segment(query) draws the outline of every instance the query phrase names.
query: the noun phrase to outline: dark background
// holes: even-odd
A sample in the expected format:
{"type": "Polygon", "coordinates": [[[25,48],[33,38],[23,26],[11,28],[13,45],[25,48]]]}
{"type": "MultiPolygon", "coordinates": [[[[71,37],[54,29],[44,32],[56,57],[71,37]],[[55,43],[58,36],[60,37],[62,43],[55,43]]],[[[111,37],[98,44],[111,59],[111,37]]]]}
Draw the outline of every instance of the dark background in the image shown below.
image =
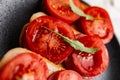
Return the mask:
{"type": "MultiPolygon", "coordinates": [[[[41,10],[38,9],[40,8],[39,3],[40,5],[40,0],[0,0],[0,58],[2,58],[3,54],[7,52],[10,49],[17,47],[19,47],[19,38],[23,25],[27,23],[29,20],[30,16],[34,13],[41,10]]],[[[105,73],[104,73],[93,80],[120,80],[120,46],[117,41],[115,35],[114,37],[110,43],[106,45],[107,48],[109,53],[110,59],[109,67],[108,68],[105,73]]]]}

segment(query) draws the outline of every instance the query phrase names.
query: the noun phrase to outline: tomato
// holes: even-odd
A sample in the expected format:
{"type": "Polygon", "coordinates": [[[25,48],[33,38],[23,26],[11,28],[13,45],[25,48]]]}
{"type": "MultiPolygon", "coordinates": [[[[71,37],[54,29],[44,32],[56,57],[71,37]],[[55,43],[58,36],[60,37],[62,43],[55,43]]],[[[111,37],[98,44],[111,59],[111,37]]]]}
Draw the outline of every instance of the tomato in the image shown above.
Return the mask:
{"type": "MultiPolygon", "coordinates": [[[[70,24],[72,23],[80,17],[80,16],[74,13],[71,9],[69,4],[69,0],[45,0],[46,10],[47,8],[48,13],[49,13],[53,16],[62,20],[70,24]]],[[[79,0],[73,0],[74,4],[79,8],[82,9],[81,5],[79,0]]]]}
{"type": "Polygon", "coordinates": [[[52,17],[46,16],[42,16],[38,18],[30,23],[27,27],[25,35],[25,39],[23,39],[23,43],[25,43],[25,46],[22,47],[25,47],[45,57],[51,61],[57,64],[62,62],[71,52],[73,49],[68,43],[64,41],[61,37],[54,33],[44,28],[45,27],[46,27],[54,31],[58,31],[56,32],[60,33],[65,36],[69,37],[70,39],[74,39],[75,37],[73,32],[69,25],[59,20],[52,17]]]}
{"type": "Polygon", "coordinates": [[[26,53],[19,54],[11,59],[2,69],[0,75],[0,79],[3,80],[27,80],[25,79],[30,80],[47,80],[48,74],[48,68],[46,64],[39,55],[38,55],[34,53],[24,52],[26,53]]]}
{"type": "Polygon", "coordinates": [[[109,58],[107,50],[105,46],[99,37],[95,36],[83,36],[83,35],[77,39],[85,45],[85,46],[93,48],[98,48],[99,50],[93,54],[83,52],[74,50],[70,56],[65,60],[66,67],[69,69],[71,69],[75,70],[81,74],[82,76],[87,77],[93,77],[98,75],[102,73],[107,69],[109,61],[109,58]],[[73,67],[70,67],[71,66],[73,67]]]}
{"type": "Polygon", "coordinates": [[[56,72],[49,76],[48,80],[82,80],[82,78],[79,73],[75,72],[77,71],[69,70],[64,70],[56,72]]]}
{"type": "Polygon", "coordinates": [[[85,18],[81,18],[78,22],[78,26],[81,30],[82,31],[88,35],[95,35],[99,36],[99,39],[100,37],[105,44],[106,44],[110,42],[113,37],[114,31],[113,30],[113,26],[111,22],[110,18],[106,10],[103,9],[99,7],[90,7],[86,9],[85,12],[85,13],[90,15],[96,18],[98,18],[98,19],[91,21],[93,20],[86,20],[85,18]]]}

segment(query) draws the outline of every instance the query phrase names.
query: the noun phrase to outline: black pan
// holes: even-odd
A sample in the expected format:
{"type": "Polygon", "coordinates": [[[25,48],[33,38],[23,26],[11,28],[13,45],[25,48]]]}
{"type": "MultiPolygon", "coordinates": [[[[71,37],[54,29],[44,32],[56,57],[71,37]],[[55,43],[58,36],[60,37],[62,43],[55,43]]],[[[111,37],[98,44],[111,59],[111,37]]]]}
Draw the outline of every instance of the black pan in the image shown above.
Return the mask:
{"type": "MultiPolygon", "coordinates": [[[[10,49],[17,47],[19,47],[19,36],[21,31],[24,24],[28,22],[31,15],[36,12],[40,10],[39,9],[40,0],[0,0],[0,57],[1,59],[3,55],[10,49]]],[[[93,80],[120,80],[120,46],[117,41],[116,37],[114,35],[114,37],[110,43],[105,46],[108,48],[110,59],[110,63],[108,68],[105,73],[104,73],[98,77],[93,80]]]]}

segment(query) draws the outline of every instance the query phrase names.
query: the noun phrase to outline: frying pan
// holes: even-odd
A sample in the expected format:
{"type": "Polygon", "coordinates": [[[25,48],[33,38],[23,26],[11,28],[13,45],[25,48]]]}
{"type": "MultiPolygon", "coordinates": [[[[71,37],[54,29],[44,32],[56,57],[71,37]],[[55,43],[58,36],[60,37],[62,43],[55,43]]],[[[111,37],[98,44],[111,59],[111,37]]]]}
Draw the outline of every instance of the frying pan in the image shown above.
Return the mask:
{"type": "MultiPolygon", "coordinates": [[[[39,5],[41,1],[39,0],[0,0],[0,57],[1,59],[3,55],[10,49],[17,47],[19,47],[19,38],[23,25],[27,23],[28,22],[31,15],[36,12],[40,11],[39,9],[39,5]]],[[[101,75],[97,77],[94,79],[92,80],[120,80],[120,45],[119,45],[117,40],[115,36],[115,34],[111,42],[108,44],[106,46],[109,52],[110,60],[109,66],[107,70],[101,75]]]]}

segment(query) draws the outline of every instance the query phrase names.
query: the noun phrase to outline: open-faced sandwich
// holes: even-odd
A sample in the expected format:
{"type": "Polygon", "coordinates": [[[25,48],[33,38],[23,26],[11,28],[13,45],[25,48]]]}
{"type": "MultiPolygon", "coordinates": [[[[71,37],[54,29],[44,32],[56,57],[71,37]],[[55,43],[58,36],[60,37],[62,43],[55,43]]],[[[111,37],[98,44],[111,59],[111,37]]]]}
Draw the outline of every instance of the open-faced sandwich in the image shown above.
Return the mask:
{"type": "Polygon", "coordinates": [[[92,78],[97,76],[101,74],[107,69],[109,62],[109,55],[107,49],[105,45],[106,44],[110,42],[113,36],[113,29],[111,21],[107,11],[99,7],[91,6],[88,5],[79,1],[79,0],[47,0],[43,0],[42,5],[41,3],[42,11],[44,12],[38,12],[32,15],[29,22],[24,26],[22,32],[21,30],[20,39],[20,47],[9,50],[3,57],[0,62],[0,79],[3,80],[82,80],[87,77],[92,78]],[[45,9],[44,11],[42,10],[45,9]]]}

